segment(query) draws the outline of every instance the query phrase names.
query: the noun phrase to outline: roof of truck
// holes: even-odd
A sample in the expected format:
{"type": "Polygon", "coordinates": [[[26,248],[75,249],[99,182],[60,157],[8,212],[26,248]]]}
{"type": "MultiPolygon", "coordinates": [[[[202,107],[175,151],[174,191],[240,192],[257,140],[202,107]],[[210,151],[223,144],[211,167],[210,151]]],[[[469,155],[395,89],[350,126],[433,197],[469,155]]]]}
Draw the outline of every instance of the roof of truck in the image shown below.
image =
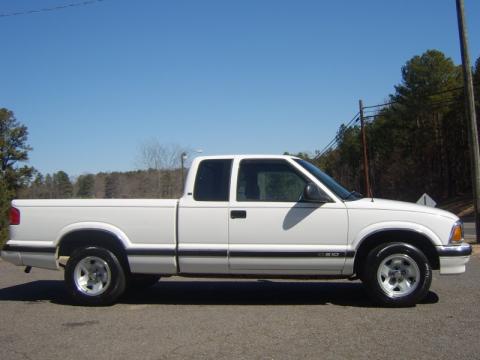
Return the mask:
{"type": "Polygon", "coordinates": [[[233,159],[237,158],[270,159],[277,159],[275,158],[282,159],[289,158],[294,159],[298,159],[298,157],[290,155],[267,154],[231,154],[229,155],[216,155],[198,156],[194,158],[199,159],[233,159]]]}

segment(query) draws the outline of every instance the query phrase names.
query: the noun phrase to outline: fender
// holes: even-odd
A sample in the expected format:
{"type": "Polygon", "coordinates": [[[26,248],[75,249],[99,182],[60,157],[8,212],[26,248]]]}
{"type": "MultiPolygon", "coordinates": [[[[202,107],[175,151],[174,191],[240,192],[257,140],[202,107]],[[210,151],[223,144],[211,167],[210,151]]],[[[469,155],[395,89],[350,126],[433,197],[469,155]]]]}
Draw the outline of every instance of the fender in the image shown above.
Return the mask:
{"type": "Polygon", "coordinates": [[[374,234],[384,231],[393,231],[397,230],[412,231],[420,234],[428,238],[434,246],[438,246],[442,244],[441,240],[438,235],[428,228],[422,225],[416,223],[408,222],[392,221],[387,222],[383,222],[372,224],[366,227],[359,231],[353,240],[351,244],[351,248],[356,250],[360,246],[364,239],[374,234]]]}
{"type": "Polygon", "coordinates": [[[71,224],[63,228],[59,233],[53,245],[56,247],[60,244],[60,242],[65,236],[69,234],[77,231],[90,230],[98,230],[110,233],[116,236],[121,242],[125,248],[131,247],[131,243],[128,237],[123,231],[116,227],[110,224],[98,222],[82,222],[78,223],[71,224]]]}

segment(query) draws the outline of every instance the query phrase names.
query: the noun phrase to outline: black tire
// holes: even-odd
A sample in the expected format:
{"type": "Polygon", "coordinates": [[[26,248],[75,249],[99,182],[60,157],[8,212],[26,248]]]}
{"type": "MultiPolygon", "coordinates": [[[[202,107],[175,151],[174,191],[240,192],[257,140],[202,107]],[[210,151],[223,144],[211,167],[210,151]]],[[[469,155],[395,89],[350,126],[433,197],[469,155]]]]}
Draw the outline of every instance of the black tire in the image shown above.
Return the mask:
{"type": "Polygon", "coordinates": [[[129,278],[128,285],[129,290],[143,290],[151,287],[157,284],[160,278],[160,276],[159,275],[149,274],[131,274],[129,278]]]}
{"type": "Polygon", "coordinates": [[[70,257],[65,268],[65,284],[68,293],[75,302],[82,305],[93,306],[104,306],[113,304],[124,292],[126,287],[126,281],[125,272],[119,260],[115,254],[105,248],[95,247],[78,248],[70,257]]]}
{"type": "Polygon", "coordinates": [[[368,254],[362,274],[362,279],[369,295],[376,303],[384,306],[397,307],[402,307],[413,306],[425,298],[428,293],[432,279],[432,271],[428,260],[420,250],[409,244],[397,242],[383,244],[375,248],[368,254]]]}

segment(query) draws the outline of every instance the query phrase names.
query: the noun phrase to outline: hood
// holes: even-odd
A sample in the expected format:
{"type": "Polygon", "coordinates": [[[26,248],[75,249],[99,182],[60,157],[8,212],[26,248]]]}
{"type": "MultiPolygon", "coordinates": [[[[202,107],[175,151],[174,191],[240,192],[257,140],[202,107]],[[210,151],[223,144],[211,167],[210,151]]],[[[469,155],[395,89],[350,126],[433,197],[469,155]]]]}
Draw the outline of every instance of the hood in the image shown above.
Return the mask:
{"type": "Polygon", "coordinates": [[[358,200],[352,201],[346,201],[345,204],[348,209],[362,209],[379,210],[400,211],[415,212],[440,216],[446,217],[453,220],[458,220],[459,218],[455,215],[447,211],[436,208],[429,207],[413,203],[398,201],[374,198],[372,202],[372,198],[363,198],[358,200]]]}

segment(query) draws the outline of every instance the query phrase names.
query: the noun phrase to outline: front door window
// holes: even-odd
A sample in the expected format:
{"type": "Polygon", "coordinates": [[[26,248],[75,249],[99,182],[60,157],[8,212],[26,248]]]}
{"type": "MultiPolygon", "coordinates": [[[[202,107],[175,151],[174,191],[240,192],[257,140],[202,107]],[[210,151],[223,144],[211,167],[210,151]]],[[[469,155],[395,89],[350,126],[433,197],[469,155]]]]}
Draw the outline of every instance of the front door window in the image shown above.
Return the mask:
{"type": "Polygon", "coordinates": [[[283,160],[243,160],[240,164],[237,188],[237,201],[274,202],[296,202],[300,199],[307,182],[296,170],[283,160]]]}

